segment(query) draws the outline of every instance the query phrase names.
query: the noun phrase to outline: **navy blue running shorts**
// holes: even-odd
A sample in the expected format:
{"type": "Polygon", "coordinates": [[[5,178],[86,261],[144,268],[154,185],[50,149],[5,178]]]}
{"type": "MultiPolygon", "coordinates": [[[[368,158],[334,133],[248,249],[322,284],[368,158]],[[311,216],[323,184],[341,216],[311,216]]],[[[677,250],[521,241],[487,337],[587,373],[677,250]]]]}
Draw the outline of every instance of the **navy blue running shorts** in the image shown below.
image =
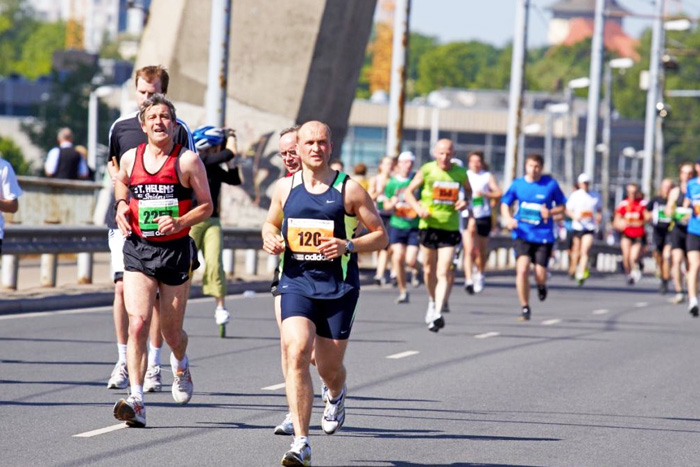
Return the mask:
{"type": "Polygon", "coordinates": [[[419,230],[417,227],[408,229],[400,229],[392,226],[389,231],[390,237],[390,244],[401,244],[409,246],[419,246],[419,230]]]}
{"type": "Polygon", "coordinates": [[[314,323],[316,327],[316,335],[329,339],[340,340],[345,340],[349,338],[354,320],[360,289],[356,289],[339,298],[335,299],[317,299],[291,293],[283,293],[281,300],[281,315],[282,321],[288,318],[297,316],[306,318],[314,323]]]}

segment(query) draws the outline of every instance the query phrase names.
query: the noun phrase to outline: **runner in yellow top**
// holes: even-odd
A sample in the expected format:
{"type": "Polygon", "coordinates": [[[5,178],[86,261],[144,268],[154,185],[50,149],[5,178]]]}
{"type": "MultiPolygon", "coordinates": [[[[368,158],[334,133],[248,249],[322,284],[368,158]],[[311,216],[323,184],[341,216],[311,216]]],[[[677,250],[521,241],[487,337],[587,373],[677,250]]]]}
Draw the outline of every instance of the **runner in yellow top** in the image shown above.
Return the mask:
{"type": "Polygon", "coordinates": [[[450,162],[454,155],[453,143],[448,139],[442,139],[437,142],[433,153],[435,161],[424,164],[414,177],[404,193],[405,200],[412,206],[420,218],[419,227],[420,232],[419,236],[424,263],[424,279],[430,298],[425,320],[429,330],[435,333],[444,326],[444,319],[442,315],[443,306],[449,299],[448,277],[456,247],[462,239],[459,230],[459,211],[467,207],[471,196],[471,189],[465,169],[450,162]],[[419,203],[412,192],[421,187],[421,199],[419,203]],[[464,200],[459,200],[459,191],[462,186],[466,195],[464,200]]]}

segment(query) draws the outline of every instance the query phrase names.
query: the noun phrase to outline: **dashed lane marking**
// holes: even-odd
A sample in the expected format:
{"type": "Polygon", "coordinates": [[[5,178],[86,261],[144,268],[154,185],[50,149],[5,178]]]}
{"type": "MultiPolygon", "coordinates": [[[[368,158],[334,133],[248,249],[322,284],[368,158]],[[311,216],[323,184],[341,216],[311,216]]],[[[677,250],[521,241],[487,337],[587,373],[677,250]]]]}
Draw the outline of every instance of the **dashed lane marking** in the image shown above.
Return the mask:
{"type": "Polygon", "coordinates": [[[411,350],[410,351],[406,351],[391,355],[390,355],[385,358],[390,359],[399,359],[409,357],[420,353],[419,351],[411,350]]]}
{"type": "Polygon", "coordinates": [[[562,320],[560,319],[549,319],[551,320],[546,320],[542,322],[542,325],[548,326],[550,325],[554,325],[562,322],[562,320]]]}
{"type": "Polygon", "coordinates": [[[122,429],[127,428],[126,422],[120,424],[111,426],[103,428],[82,433],[74,435],[72,436],[75,437],[84,438],[88,438],[108,433],[122,429]]]}
{"type": "Polygon", "coordinates": [[[480,339],[484,339],[488,338],[495,337],[499,336],[501,334],[498,332],[487,332],[485,333],[479,334],[474,336],[474,338],[480,339]]]}
{"type": "Polygon", "coordinates": [[[648,304],[648,302],[637,302],[636,304],[635,302],[635,307],[646,307],[648,304]]]}
{"type": "Polygon", "coordinates": [[[283,389],[286,387],[286,383],[280,383],[278,384],[277,384],[261,388],[261,390],[273,391],[281,389],[283,389]]]}
{"type": "Polygon", "coordinates": [[[609,310],[605,309],[596,309],[595,311],[594,309],[592,313],[595,315],[601,315],[609,313],[609,310]]]}

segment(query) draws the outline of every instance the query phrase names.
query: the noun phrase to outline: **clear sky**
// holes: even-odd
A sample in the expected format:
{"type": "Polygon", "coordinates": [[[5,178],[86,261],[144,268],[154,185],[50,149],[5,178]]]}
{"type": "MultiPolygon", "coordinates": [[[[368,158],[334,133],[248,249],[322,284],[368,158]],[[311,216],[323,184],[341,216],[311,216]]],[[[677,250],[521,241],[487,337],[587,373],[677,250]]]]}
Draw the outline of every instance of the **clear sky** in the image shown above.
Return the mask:
{"type": "MultiPolygon", "coordinates": [[[[514,32],[515,10],[515,0],[411,0],[411,31],[439,37],[440,42],[445,42],[475,39],[501,47],[512,40],[514,32]]],[[[546,45],[547,37],[548,21],[551,17],[551,13],[548,9],[557,0],[532,0],[530,3],[528,47],[546,45]]],[[[652,15],[654,8],[652,0],[618,0],[619,4],[635,14],[652,15]]],[[[644,29],[651,26],[651,19],[643,19],[625,18],[623,22],[624,29],[634,37],[638,37],[644,29]]],[[[700,0],[667,0],[668,6],[674,11],[681,2],[686,12],[695,17],[700,16],[700,0]]]]}

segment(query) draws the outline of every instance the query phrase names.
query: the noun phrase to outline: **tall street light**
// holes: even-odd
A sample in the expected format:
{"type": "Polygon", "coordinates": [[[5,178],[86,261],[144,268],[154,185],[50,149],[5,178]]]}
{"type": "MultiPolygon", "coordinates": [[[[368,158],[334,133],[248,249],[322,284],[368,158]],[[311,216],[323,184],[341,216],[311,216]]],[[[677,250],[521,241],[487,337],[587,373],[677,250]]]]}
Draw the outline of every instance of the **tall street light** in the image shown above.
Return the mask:
{"type": "Polygon", "coordinates": [[[610,163],[610,155],[612,140],[611,134],[612,116],[612,69],[626,69],[634,66],[634,61],[629,58],[619,58],[606,62],[604,71],[605,79],[605,85],[604,106],[605,110],[603,132],[603,141],[600,146],[602,151],[601,170],[601,186],[602,208],[604,219],[608,218],[609,209],[610,187],[610,179],[609,175],[610,163]]]}
{"type": "Polygon", "coordinates": [[[574,111],[573,107],[574,103],[573,93],[574,89],[586,88],[590,85],[590,80],[587,76],[569,81],[565,90],[565,98],[568,108],[566,123],[565,157],[564,161],[565,171],[565,183],[569,186],[573,186],[574,182],[573,140],[573,133],[572,128],[574,115],[574,111]]]}
{"type": "Polygon", "coordinates": [[[96,161],[97,146],[98,112],[98,99],[106,97],[113,92],[114,88],[113,86],[99,86],[89,93],[88,119],[88,165],[94,169],[97,173],[96,161]]]}

